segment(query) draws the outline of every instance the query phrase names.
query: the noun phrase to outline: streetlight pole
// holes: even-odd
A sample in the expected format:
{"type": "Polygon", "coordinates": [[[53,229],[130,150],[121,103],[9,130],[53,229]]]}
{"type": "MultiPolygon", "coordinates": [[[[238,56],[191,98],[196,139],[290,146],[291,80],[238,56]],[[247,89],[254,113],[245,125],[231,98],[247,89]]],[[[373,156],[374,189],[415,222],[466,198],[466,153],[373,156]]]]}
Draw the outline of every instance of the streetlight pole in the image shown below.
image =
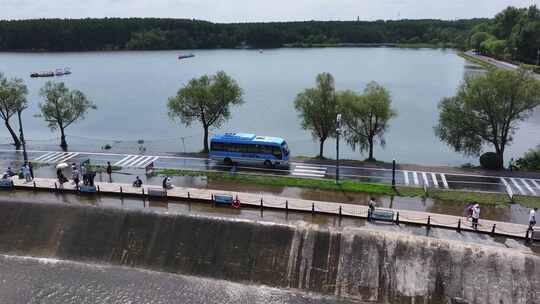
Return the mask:
{"type": "Polygon", "coordinates": [[[337,114],[336,121],[336,184],[339,184],[339,142],[341,131],[341,119],[342,115],[341,114],[337,114]]]}

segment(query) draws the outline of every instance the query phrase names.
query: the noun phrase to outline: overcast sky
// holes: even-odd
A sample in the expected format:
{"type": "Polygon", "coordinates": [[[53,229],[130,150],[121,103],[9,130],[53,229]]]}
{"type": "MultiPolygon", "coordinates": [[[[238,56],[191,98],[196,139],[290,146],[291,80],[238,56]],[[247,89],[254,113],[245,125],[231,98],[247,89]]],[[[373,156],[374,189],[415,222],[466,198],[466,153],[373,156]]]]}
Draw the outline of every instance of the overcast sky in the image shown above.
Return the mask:
{"type": "Polygon", "coordinates": [[[0,0],[0,19],[20,19],[57,17],[62,18],[106,17],[157,17],[192,18],[220,22],[276,21],[305,20],[352,20],[358,17],[363,20],[390,19],[412,19],[427,18],[448,19],[482,17],[492,17],[498,12],[510,5],[523,7],[535,4],[540,6],[540,0],[265,0],[108,0],[0,0]]]}

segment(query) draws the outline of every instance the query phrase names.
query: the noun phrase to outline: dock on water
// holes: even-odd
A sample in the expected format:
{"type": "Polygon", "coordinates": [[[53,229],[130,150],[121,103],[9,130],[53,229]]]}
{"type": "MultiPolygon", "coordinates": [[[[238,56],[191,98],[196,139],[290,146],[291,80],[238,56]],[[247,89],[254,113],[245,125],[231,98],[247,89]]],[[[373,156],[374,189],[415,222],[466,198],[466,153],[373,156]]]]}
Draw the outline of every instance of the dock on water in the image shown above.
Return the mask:
{"type": "MultiPolygon", "coordinates": [[[[170,200],[193,201],[215,203],[214,196],[229,196],[239,200],[242,207],[303,212],[332,215],[364,219],[368,218],[368,206],[351,204],[308,200],[268,195],[264,195],[241,192],[206,189],[181,187],[174,187],[165,191],[160,186],[146,185],[139,187],[134,187],[129,184],[101,182],[95,182],[96,192],[100,195],[117,195],[147,198],[157,198],[170,200]]],[[[524,239],[529,239],[528,226],[519,224],[481,219],[477,230],[473,229],[466,217],[415,211],[380,208],[375,210],[394,213],[389,222],[426,226],[427,230],[432,227],[437,228],[453,229],[457,232],[465,231],[524,239]]],[[[13,179],[14,191],[18,189],[53,191],[80,192],[79,186],[69,182],[60,185],[56,179],[44,178],[37,178],[30,182],[18,178],[13,179]]]]}

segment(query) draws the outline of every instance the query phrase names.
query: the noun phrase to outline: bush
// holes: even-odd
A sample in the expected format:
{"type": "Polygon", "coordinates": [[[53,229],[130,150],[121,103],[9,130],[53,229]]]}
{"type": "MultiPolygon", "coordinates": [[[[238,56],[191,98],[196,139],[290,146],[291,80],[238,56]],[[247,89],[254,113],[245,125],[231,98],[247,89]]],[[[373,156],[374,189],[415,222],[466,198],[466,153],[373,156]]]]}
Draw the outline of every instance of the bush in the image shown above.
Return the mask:
{"type": "Polygon", "coordinates": [[[516,166],[521,169],[529,170],[533,170],[540,171],[540,147],[539,145],[536,149],[532,149],[525,153],[524,156],[516,161],[516,166]]]}
{"type": "Polygon", "coordinates": [[[493,152],[489,152],[482,154],[480,157],[480,164],[483,169],[494,170],[500,169],[499,168],[499,158],[497,154],[493,152]]]}

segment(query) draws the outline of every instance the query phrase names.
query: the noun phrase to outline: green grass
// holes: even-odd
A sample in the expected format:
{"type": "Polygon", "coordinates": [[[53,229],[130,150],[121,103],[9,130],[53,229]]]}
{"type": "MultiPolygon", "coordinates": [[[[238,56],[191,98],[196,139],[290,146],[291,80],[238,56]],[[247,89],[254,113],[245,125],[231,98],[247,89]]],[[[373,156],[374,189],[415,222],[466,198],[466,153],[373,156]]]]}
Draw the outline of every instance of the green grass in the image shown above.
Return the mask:
{"type": "MultiPolygon", "coordinates": [[[[88,170],[93,171],[97,173],[101,173],[106,172],[106,166],[96,165],[89,165],[88,168],[88,170]]],[[[118,166],[111,166],[113,172],[117,171],[121,171],[122,169],[122,167],[118,166]]]]}
{"type": "Polygon", "coordinates": [[[487,69],[495,67],[493,64],[487,62],[476,58],[466,54],[465,52],[459,52],[458,55],[463,58],[469,61],[479,65],[487,69]]]}
{"type": "MultiPolygon", "coordinates": [[[[365,193],[377,195],[412,197],[425,197],[424,189],[412,187],[399,187],[395,190],[389,185],[383,184],[358,182],[356,181],[344,180],[338,185],[332,180],[308,179],[284,176],[262,176],[247,174],[235,174],[216,172],[209,172],[171,169],[159,169],[154,171],[153,175],[184,176],[206,176],[209,180],[224,181],[273,187],[293,187],[324,190],[359,193],[365,193]]],[[[477,202],[482,205],[502,206],[510,203],[508,196],[504,194],[434,189],[430,189],[428,195],[430,198],[449,203],[460,203],[477,202]]],[[[527,207],[540,207],[540,197],[520,196],[515,195],[514,202],[527,207]]]]}

